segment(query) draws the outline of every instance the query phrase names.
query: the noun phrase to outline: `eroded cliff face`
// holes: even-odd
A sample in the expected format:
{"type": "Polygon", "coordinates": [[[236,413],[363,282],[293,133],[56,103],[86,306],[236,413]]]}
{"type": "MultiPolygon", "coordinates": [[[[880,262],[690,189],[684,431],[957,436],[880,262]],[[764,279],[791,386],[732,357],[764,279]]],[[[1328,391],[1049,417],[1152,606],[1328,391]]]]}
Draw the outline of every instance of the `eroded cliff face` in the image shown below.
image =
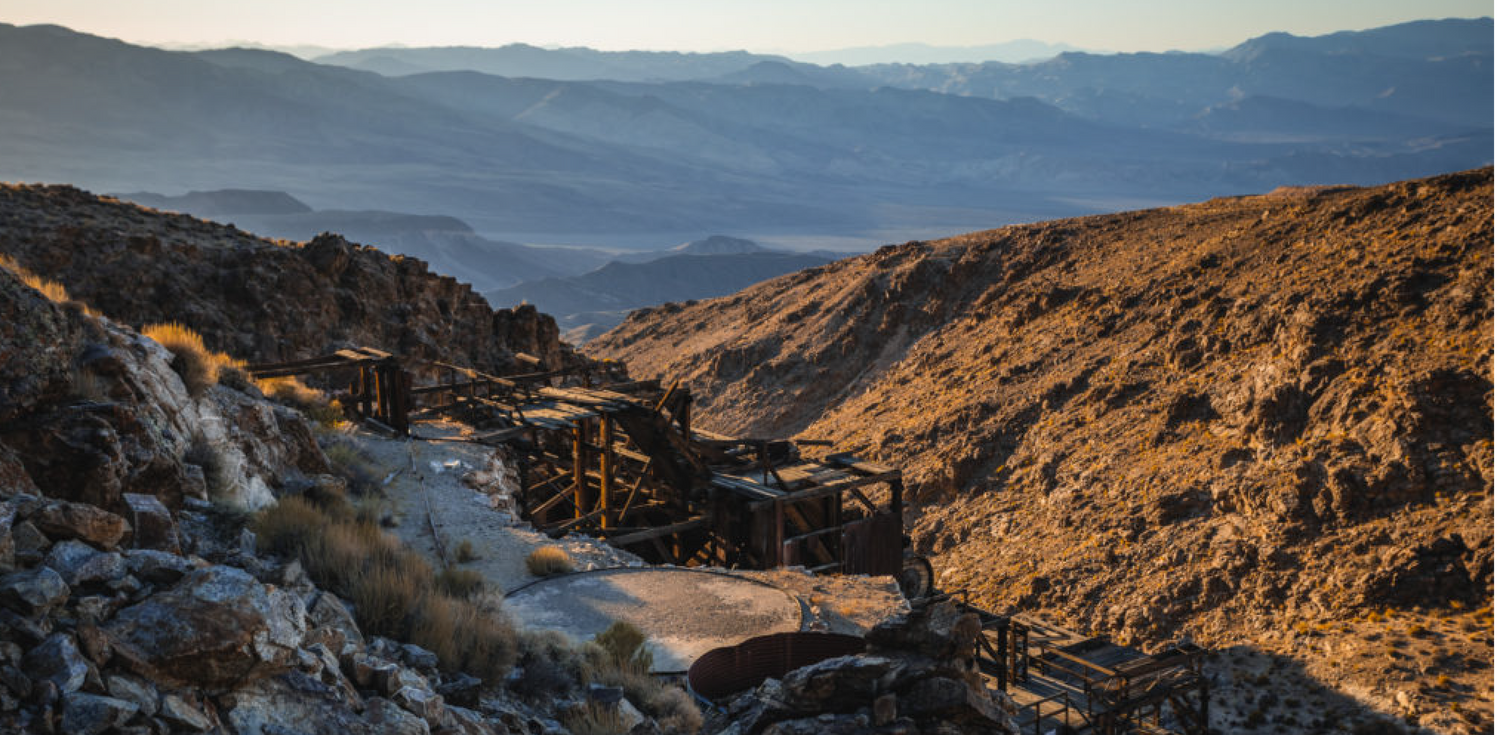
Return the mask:
{"type": "Polygon", "coordinates": [[[0,494],[28,492],[90,504],[112,512],[125,512],[125,494],[142,494],[159,498],[169,507],[179,507],[185,497],[219,501],[252,511],[273,501],[273,489],[295,479],[290,475],[326,473],[327,466],[306,422],[296,411],[261,400],[257,393],[216,385],[197,398],[190,395],[171,365],[172,355],[158,344],[105,319],[88,316],[75,304],[55,304],[0,268],[0,355],[0,436],[0,494]]]}
{"type": "Polygon", "coordinates": [[[573,359],[571,349],[559,342],[555,321],[528,306],[494,310],[470,286],[430,272],[424,262],[349,243],[337,235],[325,235],[305,244],[268,241],[227,226],[138,207],[64,186],[0,185],[0,253],[14,257],[22,266],[65,285],[73,296],[136,329],[148,323],[178,321],[202,334],[209,348],[252,361],[279,361],[319,355],[347,346],[369,346],[416,358],[449,360],[497,373],[515,368],[514,353],[523,352],[542,358],[547,367],[559,367],[573,359]]]}
{"type": "MultiPolygon", "coordinates": [[[[905,469],[918,499],[913,530],[919,549],[934,556],[942,587],[967,589],[990,607],[1044,612],[1069,625],[1149,646],[1187,636],[1218,645],[1258,640],[1321,666],[1318,676],[1405,686],[1440,661],[1463,661],[1448,672],[1483,679],[1492,644],[1482,632],[1493,587],[1493,170],[1487,169],[1365,189],[1289,190],[1173,208],[1016,226],[932,242],[913,242],[770,281],[722,299],[643,310],[586,348],[591,355],[626,360],[637,377],[685,378],[701,401],[696,421],[717,430],[817,438],[905,469]],[[1410,648],[1392,663],[1363,638],[1375,627],[1429,630],[1454,615],[1442,645],[1410,648]]],[[[1423,707],[1447,710],[1441,693],[1423,707]]]]}

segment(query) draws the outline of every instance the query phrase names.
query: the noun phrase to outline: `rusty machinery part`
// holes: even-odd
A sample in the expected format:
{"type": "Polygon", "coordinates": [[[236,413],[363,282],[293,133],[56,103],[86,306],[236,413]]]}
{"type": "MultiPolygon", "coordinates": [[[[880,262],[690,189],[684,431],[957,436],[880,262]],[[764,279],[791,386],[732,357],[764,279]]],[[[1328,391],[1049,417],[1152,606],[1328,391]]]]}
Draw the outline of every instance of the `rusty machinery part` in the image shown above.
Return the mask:
{"type": "Polygon", "coordinates": [[[710,650],[695,661],[687,672],[688,684],[694,694],[709,700],[719,700],[757,686],[768,678],[779,678],[791,671],[831,658],[865,652],[864,638],[840,634],[809,632],[787,632],[751,638],[737,645],[710,650]]]}
{"type": "Polygon", "coordinates": [[[933,593],[935,577],[933,567],[927,558],[913,554],[906,554],[903,559],[902,568],[897,578],[897,582],[904,597],[911,601],[928,597],[933,593]]]}

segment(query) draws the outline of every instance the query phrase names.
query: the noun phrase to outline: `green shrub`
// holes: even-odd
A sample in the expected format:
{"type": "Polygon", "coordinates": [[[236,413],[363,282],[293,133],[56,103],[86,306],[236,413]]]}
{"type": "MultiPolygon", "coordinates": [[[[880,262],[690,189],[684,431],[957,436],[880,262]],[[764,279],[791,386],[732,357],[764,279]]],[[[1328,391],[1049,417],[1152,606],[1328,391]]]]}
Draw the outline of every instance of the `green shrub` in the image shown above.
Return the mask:
{"type": "Polygon", "coordinates": [[[461,599],[473,597],[483,589],[483,577],[477,570],[448,568],[438,575],[436,582],[438,588],[450,596],[461,599]]]}
{"type": "Polygon", "coordinates": [[[589,702],[568,712],[562,719],[563,725],[573,735],[623,735],[629,731],[629,724],[616,707],[595,702],[589,702]]]}

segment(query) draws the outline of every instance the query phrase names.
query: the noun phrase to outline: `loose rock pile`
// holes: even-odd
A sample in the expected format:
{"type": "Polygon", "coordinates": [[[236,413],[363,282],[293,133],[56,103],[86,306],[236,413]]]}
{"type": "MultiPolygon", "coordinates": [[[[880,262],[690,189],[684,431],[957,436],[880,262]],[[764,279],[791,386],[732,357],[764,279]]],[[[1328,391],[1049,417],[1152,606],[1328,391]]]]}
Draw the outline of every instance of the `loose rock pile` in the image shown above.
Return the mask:
{"type": "Polygon", "coordinates": [[[985,735],[1016,732],[997,695],[986,689],[972,666],[980,622],[974,613],[960,613],[952,603],[941,602],[914,609],[908,616],[878,625],[866,637],[868,649],[864,654],[832,658],[791,672],[779,680],[771,679],[736,698],[705,725],[705,731],[725,735],[814,735],[832,733],[847,735],[913,735],[938,732],[947,735],[985,735]]]}

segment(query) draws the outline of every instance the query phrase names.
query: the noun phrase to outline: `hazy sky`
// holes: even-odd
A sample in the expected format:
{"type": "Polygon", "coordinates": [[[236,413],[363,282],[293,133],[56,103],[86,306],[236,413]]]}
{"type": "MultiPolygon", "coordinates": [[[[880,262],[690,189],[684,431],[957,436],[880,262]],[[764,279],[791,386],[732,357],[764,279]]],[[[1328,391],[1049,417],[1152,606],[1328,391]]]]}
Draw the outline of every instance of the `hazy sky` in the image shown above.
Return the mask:
{"type": "Polygon", "coordinates": [[[1490,0],[777,0],[0,0],[0,21],[15,24],[51,23],[138,43],[216,44],[231,41],[352,48],[385,45],[501,45],[512,42],[589,46],[602,49],[747,50],[786,53],[911,42],[948,46],[978,45],[1025,38],[1102,50],[1193,50],[1226,46],[1277,29],[1304,35],[1368,28],[1422,18],[1494,16],[1490,0]]]}

